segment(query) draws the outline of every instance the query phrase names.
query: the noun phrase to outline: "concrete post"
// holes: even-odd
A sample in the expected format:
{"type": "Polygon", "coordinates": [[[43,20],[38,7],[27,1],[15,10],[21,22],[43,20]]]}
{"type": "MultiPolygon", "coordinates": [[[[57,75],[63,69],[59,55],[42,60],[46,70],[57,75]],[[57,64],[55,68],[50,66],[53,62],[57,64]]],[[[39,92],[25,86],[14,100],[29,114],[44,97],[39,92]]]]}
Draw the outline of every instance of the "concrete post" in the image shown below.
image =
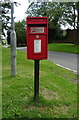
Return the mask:
{"type": "Polygon", "coordinates": [[[11,41],[11,74],[12,76],[16,76],[16,34],[14,28],[14,19],[13,15],[14,11],[14,2],[12,0],[11,7],[11,35],[10,33],[11,41]]]}
{"type": "Polygon", "coordinates": [[[11,32],[11,74],[12,76],[16,76],[16,34],[14,30],[12,31],[11,32]]]}

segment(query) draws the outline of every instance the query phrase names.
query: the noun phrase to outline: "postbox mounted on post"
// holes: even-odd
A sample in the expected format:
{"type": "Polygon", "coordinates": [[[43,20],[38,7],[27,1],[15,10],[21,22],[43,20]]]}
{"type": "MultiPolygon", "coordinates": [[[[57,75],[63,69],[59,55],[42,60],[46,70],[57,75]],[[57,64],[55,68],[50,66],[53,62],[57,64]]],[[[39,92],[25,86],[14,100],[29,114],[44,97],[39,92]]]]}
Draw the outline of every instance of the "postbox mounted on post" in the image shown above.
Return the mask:
{"type": "Polygon", "coordinates": [[[27,17],[27,32],[26,30],[27,34],[27,59],[33,59],[34,61],[34,100],[37,100],[39,97],[39,61],[45,59],[49,58],[48,57],[48,21],[47,17],[27,17]]]}
{"type": "Polygon", "coordinates": [[[48,21],[47,17],[27,17],[27,21],[26,19],[27,25],[27,32],[26,30],[27,34],[27,59],[40,60],[47,59],[48,57],[48,21]]]}

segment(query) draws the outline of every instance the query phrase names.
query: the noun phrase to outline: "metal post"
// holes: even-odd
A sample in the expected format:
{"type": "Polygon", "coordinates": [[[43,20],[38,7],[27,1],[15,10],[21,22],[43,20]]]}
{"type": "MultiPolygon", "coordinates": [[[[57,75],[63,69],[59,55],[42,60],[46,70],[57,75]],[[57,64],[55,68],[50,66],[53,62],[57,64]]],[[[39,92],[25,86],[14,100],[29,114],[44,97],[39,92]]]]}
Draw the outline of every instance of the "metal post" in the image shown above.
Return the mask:
{"type": "Polygon", "coordinates": [[[39,60],[35,60],[34,63],[34,100],[37,100],[39,97],[39,60]]]}
{"type": "Polygon", "coordinates": [[[12,0],[11,5],[11,30],[14,30],[14,16],[13,18],[14,10],[14,2],[12,0]]]}
{"type": "Polygon", "coordinates": [[[14,11],[14,2],[12,0],[11,5],[11,35],[10,33],[11,41],[11,74],[12,76],[16,76],[16,34],[14,28],[14,19],[13,15],[14,11]]]}

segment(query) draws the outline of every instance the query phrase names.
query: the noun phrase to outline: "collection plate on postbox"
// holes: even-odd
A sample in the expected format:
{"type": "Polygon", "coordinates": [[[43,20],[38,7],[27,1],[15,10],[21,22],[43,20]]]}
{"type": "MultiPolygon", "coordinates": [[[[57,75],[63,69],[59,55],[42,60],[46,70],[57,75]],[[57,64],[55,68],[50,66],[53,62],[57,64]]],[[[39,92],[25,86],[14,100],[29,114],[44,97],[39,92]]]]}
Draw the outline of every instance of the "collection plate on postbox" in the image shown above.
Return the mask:
{"type": "Polygon", "coordinates": [[[31,27],[31,33],[44,33],[44,27],[31,27]]]}
{"type": "Polygon", "coordinates": [[[40,60],[47,59],[48,57],[48,18],[46,17],[27,17],[26,21],[27,25],[26,36],[27,34],[27,40],[26,38],[27,44],[27,59],[40,60]]]}

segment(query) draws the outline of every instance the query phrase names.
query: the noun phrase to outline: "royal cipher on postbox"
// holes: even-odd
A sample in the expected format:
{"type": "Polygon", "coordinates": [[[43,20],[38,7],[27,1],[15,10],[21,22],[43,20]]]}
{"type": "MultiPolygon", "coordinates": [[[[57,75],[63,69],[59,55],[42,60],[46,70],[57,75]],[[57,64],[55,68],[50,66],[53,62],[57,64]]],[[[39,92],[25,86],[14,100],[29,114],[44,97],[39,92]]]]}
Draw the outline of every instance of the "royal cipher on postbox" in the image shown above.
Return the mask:
{"type": "Polygon", "coordinates": [[[27,40],[26,38],[27,42],[27,59],[40,60],[47,59],[48,57],[48,18],[46,17],[27,17],[26,22],[27,23],[26,28],[27,28],[26,32],[27,40]]]}

